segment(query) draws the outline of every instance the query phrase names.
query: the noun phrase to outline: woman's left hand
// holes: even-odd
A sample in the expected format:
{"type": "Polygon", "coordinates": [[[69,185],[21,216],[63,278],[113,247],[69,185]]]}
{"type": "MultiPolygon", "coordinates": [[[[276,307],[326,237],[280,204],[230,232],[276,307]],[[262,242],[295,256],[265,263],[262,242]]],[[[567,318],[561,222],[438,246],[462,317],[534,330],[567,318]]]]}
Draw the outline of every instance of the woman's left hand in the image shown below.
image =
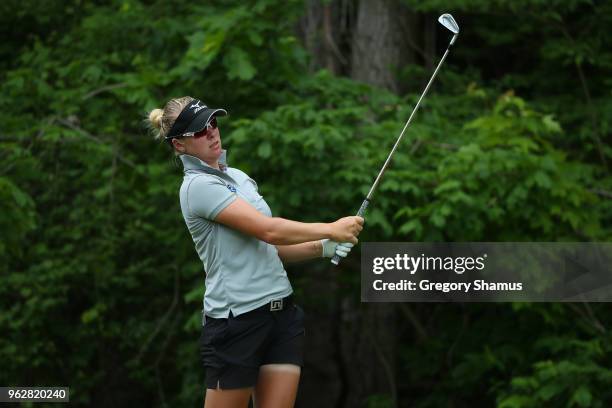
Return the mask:
{"type": "Polygon", "coordinates": [[[335,241],[327,239],[321,240],[322,248],[322,257],[327,258],[332,258],[336,254],[344,259],[347,256],[353,246],[353,244],[349,242],[339,243],[335,241]]]}

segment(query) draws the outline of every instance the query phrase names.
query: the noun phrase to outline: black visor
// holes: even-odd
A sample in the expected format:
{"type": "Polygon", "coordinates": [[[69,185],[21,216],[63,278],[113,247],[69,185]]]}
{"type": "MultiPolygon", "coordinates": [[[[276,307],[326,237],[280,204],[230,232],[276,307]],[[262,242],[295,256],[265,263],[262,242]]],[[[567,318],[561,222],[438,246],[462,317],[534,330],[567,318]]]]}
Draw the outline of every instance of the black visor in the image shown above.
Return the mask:
{"type": "Polygon", "coordinates": [[[187,105],[181,112],[165,138],[168,140],[182,135],[186,133],[194,132],[194,133],[204,129],[214,115],[219,115],[223,116],[227,115],[227,111],[223,109],[217,109],[209,108],[199,100],[194,100],[187,105]]]}

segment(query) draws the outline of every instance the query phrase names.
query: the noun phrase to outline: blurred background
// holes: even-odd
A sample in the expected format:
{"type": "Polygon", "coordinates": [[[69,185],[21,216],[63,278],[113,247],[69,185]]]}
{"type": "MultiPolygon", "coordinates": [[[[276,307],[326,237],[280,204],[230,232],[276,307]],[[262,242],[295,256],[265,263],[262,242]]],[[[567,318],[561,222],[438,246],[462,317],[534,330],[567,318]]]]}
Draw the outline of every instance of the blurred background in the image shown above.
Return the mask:
{"type": "MultiPolygon", "coordinates": [[[[589,0],[381,0],[67,1],[5,0],[0,5],[0,334],[0,386],[70,386],[72,405],[95,407],[201,407],[205,378],[199,362],[198,341],[205,274],[181,215],[178,194],[183,172],[167,146],[154,141],[144,122],[148,112],[174,97],[189,95],[231,112],[218,123],[230,163],[254,177],[275,215],[302,221],[330,221],[356,212],[452,35],[435,21],[444,12],[453,13],[462,31],[401,145],[369,209],[361,241],[607,241],[612,238],[612,36],[612,2],[589,0]]],[[[359,247],[336,269],[323,259],[286,267],[299,302],[306,311],[306,356],[297,407],[612,407],[612,308],[606,304],[489,304],[361,303],[359,247]]]]}

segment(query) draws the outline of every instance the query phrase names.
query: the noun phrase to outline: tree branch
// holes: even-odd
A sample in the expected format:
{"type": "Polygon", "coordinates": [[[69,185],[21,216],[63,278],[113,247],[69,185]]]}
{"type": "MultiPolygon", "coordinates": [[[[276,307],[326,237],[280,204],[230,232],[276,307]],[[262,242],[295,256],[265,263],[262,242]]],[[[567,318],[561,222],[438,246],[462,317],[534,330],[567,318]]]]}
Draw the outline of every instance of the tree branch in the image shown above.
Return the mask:
{"type": "MultiPolygon", "coordinates": [[[[596,112],[594,108],[592,100],[585,75],[583,70],[581,64],[574,60],[574,64],[577,70],[581,85],[589,110],[593,131],[593,137],[596,143],[599,156],[600,159],[606,172],[608,172],[608,167],[603,148],[603,144],[599,135],[598,127],[597,123],[598,121],[596,112]]],[[[576,43],[574,39],[566,28],[563,22],[559,26],[561,31],[567,40],[574,44],[576,43]]]]}
{"type": "MultiPolygon", "coordinates": [[[[328,46],[328,50],[339,60],[342,65],[346,66],[348,63],[347,59],[343,56],[336,44],[333,38],[332,28],[331,13],[331,7],[328,3],[323,6],[323,29],[326,42],[328,46]]],[[[333,74],[336,71],[332,61],[328,61],[328,68],[333,74]]]]}
{"type": "Polygon", "coordinates": [[[569,303],[569,307],[571,308],[579,315],[583,318],[585,322],[595,329],[597,331],[601,333],[606,333],[606,329],[604,325],[597,319],[592,310],[590,306],[587,302],[580,303],[585,307],[582,309],[575,303],[569,303]]]}
{"type": "Polygon", "coordinates": [[[376,352],[376,354],[384,368],[386,373],[388,382],[391,389],[392,401],[392,407],[397,408],[397,404],[398,400],[397,395],[397,386],[394,373],[390,364],[388,360],[374,338],[371,330],[365,330],[366,335],[370,342],[376,352]]]}
{"type": "Polygon", "coordinates": [[[424,343],[428,340],[429,336],[427,331],[418,318],[412,309],[407,305],[403,303],[398,303],[400,310],[410,322],[415,330],[419,342],[424,343]]]}
{"type": "MultiPolygon", "coordinates": [[[[73,130],[77,132],[88,139],[100,144],[107,144],[101,138],[92,134],[88,132],[82,128],[67,120],[59,117],[56,121],[68,128],[73,130]]],[[[129,166],[136,169],[136,165],[131,161],[123,156],[117,153],[117,157],[120,161],[129,166]]]]}
{"type": "Polygon", "coordinates": [[[172,301],[170,305],[164,315],[159,319],[157,324],[155,328],[144,343],[140,350],[135,359],[136,362],[139,362],[144,354],[148,349],[150,345],[155,338],[160,332],[170,317],[173,313],[178,303],[179,295],[179,276],[178,269],[179,268],[175,267],[175,272],[174,293],[172,301]]]}
{"type": "Polygon", "coordinates": [[[612,199],[612,192],[606,190],[600,189],[588,189],[588,191],[597,195],[611,199],[612,199]]]}
{"type": "Polygon", "coordinates": [[[91,98],[101,93],[115,89],[123,88],[124,87],[128,86],[128,84],[126,83],[119,83],[115,84],[112,84],[101,87],[92,91],[88,93],[82,97],[82,100],[86,100],[91,98]]]}

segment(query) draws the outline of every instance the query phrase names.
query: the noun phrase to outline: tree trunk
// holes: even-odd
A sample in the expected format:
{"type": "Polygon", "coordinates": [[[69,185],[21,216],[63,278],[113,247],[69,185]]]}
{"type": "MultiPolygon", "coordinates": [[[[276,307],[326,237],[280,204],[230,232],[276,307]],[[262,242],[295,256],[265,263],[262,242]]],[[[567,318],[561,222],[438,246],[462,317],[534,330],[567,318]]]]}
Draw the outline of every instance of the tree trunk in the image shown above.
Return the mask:
{"type": "Polygon", "coordinates": [[[374,303],[352,304],[350,299],[345,299],[343,303],[342,345],[344,360],[346,365],[347,381],[346,392],[343,403],[336,405],[345,408],[367,406],[368,397],[374,396],[385,401],[384,406],[397,407],[397,389],[396,374],[397,348],[395,331],[397,327],[396,320],[395,305],[391,303],[374,303]]]}
{"type": "Polygon", "coordinates": [[[405,34],[406,30],[414,26],[415,17],[397,0],[360,0],[357,15],[356,24],[354,28],[351,59],[351,78],[385,88],[395,92],[400,91],[398,76],[399,69],[408,62],[414,62],[414,50],[409,46],[410,42],[405,34]]]}
{"type": "Polygon", "coordinates": [[[350,60],[345,54],[349,55],[343,41],[350,29],[352,18],[352,2],[345,0],[326,1],[318,0],[307,0],[306,5],[306,11],[300,20],[298,28],[298,34],[312,58],[309,65],[310,72],[324,68],[335,74],[344,74],[350,60]]]}
{"type": "MultiPolygon", "coordinates": [[[[368,406],[368,399],[374,396],[386,406],[397,407],[396,361],[397,339],[393,330],[397,327],[395,305],[391,303],[361,303],[341,293],[339,282],[329,277],[329,270],[325,268],[307,281],[306,293],[316,294],[319,299],[326,299],[325,304],[310,304],[307,310],[307,328],[304,377],[300,386],[298,407],[315,406],[341,408],[348,408],[368,406]]],[[[423,50],[423,26],[418,24],[417,17],[403,6],[400,0],[307,0],[305,16],[301,19],[298,34],[312,57],[310,71],[326,68],[335,74],[342,75],[396,92],[402,92],[399,71],[408,63],[414,63],[418,52],[419,57],[427,59],[425,55],[434,45],[435,38],[428,37],[429,45],[423,50]]],[[[347,273],[341,269],[334,273],[347,273]]]]}
{"type": "Polygon", "coordinates": [[[424,52],[425,64],[428,72],[432,72],[435,66],[436,54],[436,36],[437,22],[434,14],[427,14],[425,19],[424,28],[424,52]]]}

